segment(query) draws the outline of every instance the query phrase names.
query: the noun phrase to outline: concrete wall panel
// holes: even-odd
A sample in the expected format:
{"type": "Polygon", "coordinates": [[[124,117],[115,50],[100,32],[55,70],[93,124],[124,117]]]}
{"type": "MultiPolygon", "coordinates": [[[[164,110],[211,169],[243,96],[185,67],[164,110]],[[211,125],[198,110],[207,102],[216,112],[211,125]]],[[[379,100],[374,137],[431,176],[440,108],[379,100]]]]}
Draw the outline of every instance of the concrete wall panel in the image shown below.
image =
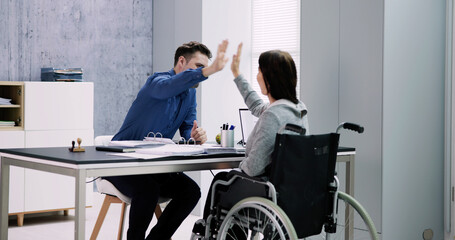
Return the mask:
{"type": "Polygon", "coordinates": [[[125,116],[128,109],[140,88],[152,70],[152,21],[153,1],[122,1],[118,0],[84,1],[53,0],[45,1],[30,0],[28,1],[21,0],[17,1],[0,1],[0,81],[40,81],[40,67],[55,67],[59,68],[74,67],[82,67],[84,71],[84,80],[95,82],[95,104],[94,123],[95,135],[112,134],[117,132],[125,116]]]}

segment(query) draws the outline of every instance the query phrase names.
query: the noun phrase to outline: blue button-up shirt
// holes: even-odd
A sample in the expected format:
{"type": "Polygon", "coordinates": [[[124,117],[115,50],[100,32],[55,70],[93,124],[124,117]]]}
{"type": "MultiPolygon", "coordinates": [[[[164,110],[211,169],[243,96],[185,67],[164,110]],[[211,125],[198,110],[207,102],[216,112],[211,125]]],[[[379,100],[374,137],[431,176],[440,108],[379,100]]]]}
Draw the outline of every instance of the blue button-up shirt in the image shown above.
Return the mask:
{"type": "Polygon", "coordinates": [[[139,92],[136,98],[128,112],[122,126],[119,131],[113,138],[113,140],[141,140],[150,132],[160,132],[164,138],[172,138],[178,129],[180,130],[180,135],[188,139],[190,138],[193,121],[196,120],[196,89],[191,87],[206,79],[202,73],[202,68],[196,69],[189,69],[178,74],[172,69],[167,72],[158,72],[149,77],[144,85],[139,92]]]}

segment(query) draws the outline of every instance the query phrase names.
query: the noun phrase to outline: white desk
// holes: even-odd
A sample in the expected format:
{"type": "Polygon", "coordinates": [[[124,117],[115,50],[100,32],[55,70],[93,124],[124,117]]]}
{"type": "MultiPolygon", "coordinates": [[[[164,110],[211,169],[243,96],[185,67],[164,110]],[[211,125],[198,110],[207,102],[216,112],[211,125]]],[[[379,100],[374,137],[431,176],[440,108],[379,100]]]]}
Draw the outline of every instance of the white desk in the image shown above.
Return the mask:
{"type": "MultiPolygon", "coordinates": [[[[240,154],[185,156],[186,157],[178,156],[147,160],[126,158],[116,156],[108,155],[104,152],[96,151],[94,147],[85,147],[86,152],[80,153],[75,153],[69,152],[67,148],[35,148],[13,149],[0,149],[1,163],[1,175],[0,216],[0,240],[8,240],[9,170],[11,166],[16,166],[71,176],[75,177],[75,239],[80,240],[85,239],[85,213],[86,179],[88,177],[145,174],[154,173],[192,171],[215,169],[221,169],[236,168],[244,156],[240,154]]],[[[346,192],[352,195],[354,188],[354,151],[338,152],[337,162],[346,162],[346,192]]]]}

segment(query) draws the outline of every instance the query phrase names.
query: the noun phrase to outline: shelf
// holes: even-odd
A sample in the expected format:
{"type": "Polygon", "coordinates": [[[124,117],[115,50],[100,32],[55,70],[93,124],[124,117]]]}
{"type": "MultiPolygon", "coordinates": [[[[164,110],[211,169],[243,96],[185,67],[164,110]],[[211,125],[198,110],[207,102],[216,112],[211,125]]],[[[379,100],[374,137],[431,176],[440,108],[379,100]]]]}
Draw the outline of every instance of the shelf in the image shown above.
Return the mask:
{"type": "Polygon", "coordinates": [[[24,91],[24,82],[4,81],[0,81],[0,97],[8,99],[12,99],[11,100],[12,105],[0,105],[0,121],[14,121],[17,126],[11,127],[0,127],[0,131],[7,130],[23,130],[24,126],[23,116],[24,106],[23,107],[24,97],[23,93],[24,91]]]}
{"type": "Polygon", "coordinates": [[[20,105],[13,104],[11,105],[0,105],[0,108],[19,108],[22,106],[20,105]]]}
{"type": "Polygon", "coordinates": [[[15,130],[13,131],[19,130],[23,130],[23,127],[19,126],[16,126],[12,127],[0,127],[0,131],[4,131],[15,130]]]}

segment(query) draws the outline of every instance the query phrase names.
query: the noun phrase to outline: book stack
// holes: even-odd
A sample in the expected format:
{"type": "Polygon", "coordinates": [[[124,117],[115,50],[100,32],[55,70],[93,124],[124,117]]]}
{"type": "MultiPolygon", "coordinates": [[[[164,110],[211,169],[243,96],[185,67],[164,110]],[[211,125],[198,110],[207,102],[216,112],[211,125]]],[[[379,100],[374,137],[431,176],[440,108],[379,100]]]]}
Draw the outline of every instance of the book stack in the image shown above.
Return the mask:
{"type": "Polygon", "coordinates": [[[83,80],[83,72],[82,68],[69,68],[65,69],[51,68],[41,68],[41,80],[44,81],[55,81],[76,82],[82,82],[83,80]]]}
{"type": "Polygon", "coordinates": [[[0,96],[0,105],[13,105],[11,103],[11,99],[1,98],[0,96]]]}
{"type": "Polygon", "coordinates": [[[0,128],[5,127],[13,127],[15,126],[15,122],[13,121],[0,121],[0,128]]]}

